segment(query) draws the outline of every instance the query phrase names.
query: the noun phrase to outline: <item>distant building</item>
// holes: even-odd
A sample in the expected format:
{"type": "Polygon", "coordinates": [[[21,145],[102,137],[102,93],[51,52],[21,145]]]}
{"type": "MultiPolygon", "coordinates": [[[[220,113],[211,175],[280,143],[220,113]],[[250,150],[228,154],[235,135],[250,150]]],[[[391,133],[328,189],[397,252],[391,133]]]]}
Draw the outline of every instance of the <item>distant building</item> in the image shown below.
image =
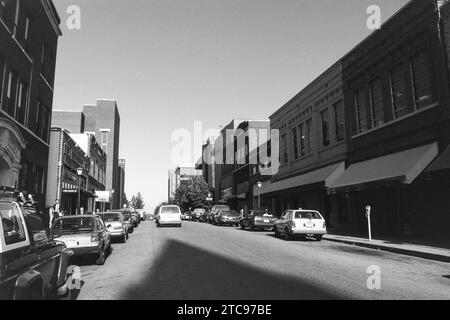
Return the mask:
{"type": "Polygon", "coordinates": [[[118,163],[119,169],[119,188],[120,200],[119,207],[121,208],[125,205],[126,205],[125,183],[125,168],[126,160],[124,159],[119,159],[119,165],[118,163]]]}
{"type": "Polygon", "coordinates": [[[119,148],[120,126],[120,118],[116,100],[111,100],[99,99],[96,105],[85,105],[83,108],[83,113],[85,117],[85,132],[90,132],[94,133],[98,142],[107,155],[106,178],[106,190],[110,191],[112,195],[112,202],[111,207],[114,209],[120,208],[122,195],[121,193],[119,171],[119,148]]]}
{"type": "Polygon", "coordinates": [[[82,111],[77,111],[55,110],[55,108],[52,112],[52,127],[56,127],[63,128],[67,130],[72,133],[85,133],[85,117],[82,111]]]}
{"type": "Polygon", "coordinates": [[[52,1],[48,0],[34,1],[10,1],[0,1],[0,185],[13,186],[29,193],[36,194],[42,210],[45,203],[45,196],[49,147],[50,118],[53,99],[54,78],[58,37],[62,34],[59,27],[60,19],[52,1]]]}
{"type": "Polygon", "coordinates": [[[202,177],[202,171],[196,169],[195,165],[187,164],[189,165],[181,165],[173,170],[169,170],[168,184],[169,190],[168,198],[169,202],[173,201],[174,199],[173,195],[179,186],[195,177],[202,177]]]}
{"type": "Polygon", "coordinates": [[[50,156],[48,166],[48,181],[46,197],[46,203],[51,206],[59,202],[59,210],[67,214],[76,214],[78,207],[78,185],[80,185],[80,206],[87,212],[88,208],[88,204],[96,195],[88,189],[88,185],[90,168],[90,160],[85,152],[70,136],[69,132],[60,128],[52,128],[50,134],[50,156]],[[77,171],[79,168],[83,169],[80,177],[77,171]]]}
{"type": "MultiPolygon", "coordinates": [[[[96,192],[105,190],[106,176],[106,167],[107,157],[105,153],[98,144],[94,135],[89,133],[80,133],[69,135],[86,154],[89,158],[90,162],[90,168],[89,170],[86,190],[92,194],[96,194],[96,192]]],[[[101,203],[96,203],[95,198],[89,197],[86,210],[90,212],[96,212],[97,209],[102,210],[108,209],[108,206],[103,207],[101,203]]]]}

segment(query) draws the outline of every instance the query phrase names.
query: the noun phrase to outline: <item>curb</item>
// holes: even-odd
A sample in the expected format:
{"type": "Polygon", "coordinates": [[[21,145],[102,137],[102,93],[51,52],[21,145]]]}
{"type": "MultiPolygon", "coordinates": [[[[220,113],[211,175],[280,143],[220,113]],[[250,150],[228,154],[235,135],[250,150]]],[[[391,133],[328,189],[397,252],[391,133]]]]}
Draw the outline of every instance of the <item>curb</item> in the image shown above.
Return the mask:
{"type": "Polygon", "coordinates": [[[334,242],[342,243],[356,246],[383,251],[417,257],[426,259],[431,260],[443,262],[450,263],[450,255],[444,255],[440,254],[421,251],[412,250],[386,246],[375,244],[368,243],[351,240],[329,238],[325,236],[323,240],[334,242]]]}

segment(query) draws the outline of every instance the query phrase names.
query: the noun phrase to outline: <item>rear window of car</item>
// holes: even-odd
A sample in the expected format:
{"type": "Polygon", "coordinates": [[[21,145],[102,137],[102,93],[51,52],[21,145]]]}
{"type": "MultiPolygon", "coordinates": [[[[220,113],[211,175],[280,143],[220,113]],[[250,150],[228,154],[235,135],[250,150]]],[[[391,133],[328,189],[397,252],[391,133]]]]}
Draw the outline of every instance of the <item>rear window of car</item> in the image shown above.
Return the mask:
{"type": "Polygon", "coordinates": [[[234,216],[239,216],[240,214],[238,212],[230,210],[225,210],[220,212],[221,215],[234,216]]]}
{"type": "Polygon", "coordinates": [[[161,213],[180,213],[180,209],[177,207],[162,207],[161,209],[161,213]]]}
{"type": "Polygon", "coordinates": [[[81,218],[65,218],[57,220],[52,228],[52,233],[55,235],[73,234],[82,233],[87,233],[95,231],[95,222],[94,218],[86,217],[81,218]]]}
{"type": "Polygon", "coordinates": [[[295,212],[295,219],[322,219],[322,218],[317,212],[311,211],[303,211],[301,212],[295,212]]]}
{"type": "Polygon", "coordinates": [[[120,215],[119,213],[109,213],[105,214],[100,214],[99,216],[103,221],[107,222],[116,221],[120,221],[121,216],[120,215]]]}
{"type": "Polygon", "coordinates": [[[3,234],[3,238],[6,245],[10,245],[14,244],[19,243],[26,240],[25,228],[24,227],[24,222],[16,205],[12,203],[0,203],[0,215],[2,223],[3,234]]]}
{"type": "Polygon", "coordinates": [[[230,210],[229,206],[223,205],[218,205],[214,207],[216,211],[217,210],[230,210]]]}
{"type": "Polygon", "coordinates": [[[254,216],[262,216],[273,217],[273,214],[271,212],[267,211],[254,211],[254,216]]]}

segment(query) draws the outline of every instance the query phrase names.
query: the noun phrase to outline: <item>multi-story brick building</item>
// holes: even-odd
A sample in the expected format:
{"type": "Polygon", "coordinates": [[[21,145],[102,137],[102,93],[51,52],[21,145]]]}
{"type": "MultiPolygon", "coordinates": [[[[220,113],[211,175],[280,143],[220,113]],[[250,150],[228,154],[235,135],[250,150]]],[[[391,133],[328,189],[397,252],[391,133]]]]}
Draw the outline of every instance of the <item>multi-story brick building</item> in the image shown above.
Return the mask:
{"type": "Polygon", "coordinates": [[[270,127],[279,131],[279,156],[280,166],[278,171],[268,180],[262,182],[261,189],[254,185],[254,194],[261,193],[262,206],[270,208],[279,216],[285,209],[301,207],[318,210],[325,213],[326,217],[329,221],[334,219],[331,215],[336,206],[327,195],[326,188],[345,168],[346,147],[344,121],[344,111],[341,62],[338,62],[331,67],[274,113],[270,117],[270,127]]]}
{"type": "Polygon", "coordinates": [[[94,133],[100,145],[107,155],[106,178],[106,190],[111,192],[112,201],[111,206],[114,209],[119,208],[121,201],[119,174],[119,148],[120,126],[120,117],[116,100],[99,99],[95,105],[85,105],[83,108],[83,113],[85,117],[85,132],[90,132],[94,133]]]}
{"type": "Polygon", "coordinates": [[[119,188],[120,198],[119,207],[121,207],[121,208],[125,205],[127,205],[126,201],[127,199],[125,192],[125,168],[126,160],[124,159],[119,159],[119,164],[118,162],[119,170],[119,188]]]}
{"type": "Polygon", "coordinates": [[[394,236],[411,235],[424,238],[447,237],[450,220],[448,214],[450,186],[449,174],[450,162],[445,161],[445,153],[450,143],[450,103],[449,62],[450,25],[449,16],[450,8],[446,1],[422,0],[412,0],[385,23],[381,29],[374,32],[342,58],[346,128],[346,138],[348,143],[347,170],[329,187],[329,193],[338,196],[342,211],[343,230],[359,233],[366,233],[365,205],[372,206],[372,228],[375,235],[389,235],[394,236]]]}
{"type": "MultiPolygon", "coordinates": [[[[86,189],[91,194],[96,194],[96,192],[105,190],[106,176],[106,169],[107,157],[104,151],[97,142],[95,136],[90,133],[71,133],[70,136],[85,153],[88,157],[90,162],[86,189]]],[[[96,212],[97,209],[101,210],[104,209],[101,204],[96,202],[94,197],[88,197],[86,208],[87,212],[96,212]]]]}
{"type": "Polygon", "coordinates": [[[78,211],[78,201],[80,201],[80,205],[87,213],[89,200],[94,198],[95,194],[89,190],[88,185],[89,181],[90,163],[90,159],[83,149],[76,141],[71,138],[70,134],[67,130],[60,128],[52,128],[50,134],[50,156],[48,164],[48,181],[46,197],[46,203],[51,206],[57,203],[59,204],[59,210],[64,214],[76,214],[78,211]],[[78,169],[82,169],[81,175],[78,174],[78,169]]]}
{"type": "Polygon", "coordinates": [[[60,19],[56,10],[51,0],[32,1],[18,0],[1,0],[0,5],[0,152],[0,184],[13,186],[29,193],[37,194],[42,208],[44,204],[45,196],[49,147],[50,122],[53,97],[55,66],[58,37],[62,34],[59,27],[60,19]]]}

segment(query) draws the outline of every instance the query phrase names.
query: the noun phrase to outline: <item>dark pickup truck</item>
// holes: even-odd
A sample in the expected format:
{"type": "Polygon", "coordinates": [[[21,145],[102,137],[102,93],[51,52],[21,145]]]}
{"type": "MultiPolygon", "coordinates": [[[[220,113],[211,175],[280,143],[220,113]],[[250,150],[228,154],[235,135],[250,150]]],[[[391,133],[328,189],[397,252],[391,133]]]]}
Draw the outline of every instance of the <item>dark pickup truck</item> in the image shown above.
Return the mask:
{"type": "Polygon", "coordinates": [[[51,239],[48,235],[48,231],[35,209],[24,207],[16,201],[0,199],[0,300],[36,300],[70,293],[67,283],[67,271],[70,258],[73,253],[61,242],[51,239]]]}

